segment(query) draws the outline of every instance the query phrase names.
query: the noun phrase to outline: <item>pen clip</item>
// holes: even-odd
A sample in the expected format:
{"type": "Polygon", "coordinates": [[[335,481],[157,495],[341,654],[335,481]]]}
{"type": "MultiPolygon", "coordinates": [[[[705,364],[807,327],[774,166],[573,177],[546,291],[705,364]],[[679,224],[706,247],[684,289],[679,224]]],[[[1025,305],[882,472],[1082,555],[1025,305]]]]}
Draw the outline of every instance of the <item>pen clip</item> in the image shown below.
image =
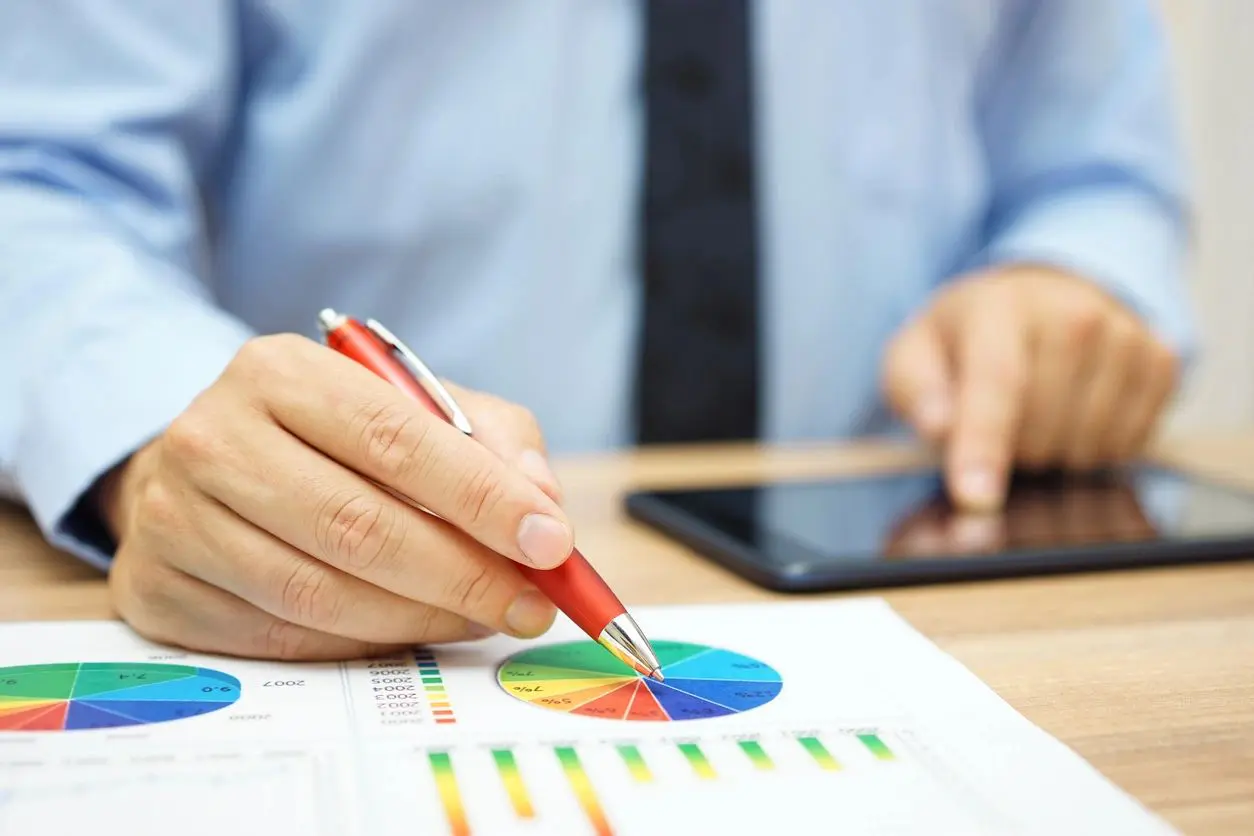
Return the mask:
{"type": "Polygon", "coordinates": [[[374,319],[368,319],[365,324],[369,330],[395,352],[427,393],[444,412],[450,422],[458,429],[467,435],[472,435],[472,428],[469,420],[452,396],[435,375],[417,356],[413,351],[383,325],[374,319]]]}

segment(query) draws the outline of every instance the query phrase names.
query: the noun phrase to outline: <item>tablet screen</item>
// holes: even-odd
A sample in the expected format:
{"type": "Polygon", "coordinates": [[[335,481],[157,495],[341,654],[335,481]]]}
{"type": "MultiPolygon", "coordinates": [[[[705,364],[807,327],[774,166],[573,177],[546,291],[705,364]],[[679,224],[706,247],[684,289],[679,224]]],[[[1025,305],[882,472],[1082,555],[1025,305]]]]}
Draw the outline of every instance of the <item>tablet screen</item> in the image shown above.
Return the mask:
{"type": "Polygon", "coordinates": [[[760,487],[669,493],[666,501],[754,548],[760,559],[793,562],[798,545],[828,560],[921,560],[1089,547],[1170,539],[1198,540],[1254,537],[1254,495],[1191,479],[1176,472],[1148,467],[1107,472],[1089,476],[1020,476],[1013,480],[1003,512],[973,516],[958,512],[946,498],[939,475],[932,471],[818,482],[786,483],[760,487]]]}

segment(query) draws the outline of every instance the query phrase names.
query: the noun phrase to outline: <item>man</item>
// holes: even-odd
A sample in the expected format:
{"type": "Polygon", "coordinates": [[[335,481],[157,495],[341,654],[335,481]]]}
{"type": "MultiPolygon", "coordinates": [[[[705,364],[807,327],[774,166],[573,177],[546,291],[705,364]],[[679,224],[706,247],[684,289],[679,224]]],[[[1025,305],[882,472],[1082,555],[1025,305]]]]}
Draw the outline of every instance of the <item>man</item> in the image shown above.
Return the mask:
{"type": "Polygon", "coordinates": [[[1083,467],[1136,454],[1152,431],[1191,344],[1180,277],[1186,235],[1185,201],[1161,30],[1149,0],[893,0],[889,2],[586,0],[491,4],[409,0],[21,0],[0,5],[0,285],[11,356],[0,372],[0,458],[50,539],[108,570],[118,610],[141,634],[198,649],[283,658],[331,658],[500,631],[537,636],[554,610],[511,568],[515,560],[553,567],[569,553],[573,536],[545,455],[632,443],[851,436],[908,426],[943,447],[950,493],[970,508],[997,508],[1011,465],[1083,467]],[[479,442],[432,418],[369,372],[311,340],[320,307],[380,318],[460,388],[479,442]],[[447,523],[415,511],[384,488],[436,511],[447,523]]]}

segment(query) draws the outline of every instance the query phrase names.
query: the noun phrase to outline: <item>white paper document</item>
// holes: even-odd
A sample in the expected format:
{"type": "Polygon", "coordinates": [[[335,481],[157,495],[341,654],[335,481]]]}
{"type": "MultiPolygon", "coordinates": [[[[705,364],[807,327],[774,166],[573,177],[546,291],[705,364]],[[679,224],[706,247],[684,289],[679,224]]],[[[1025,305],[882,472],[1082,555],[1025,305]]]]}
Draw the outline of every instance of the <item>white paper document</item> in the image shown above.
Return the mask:
{"type": "Polygon", "coordinates": [[[526,642],[505,638],[345,664],[278,664],[186,653],[147,643],[116,622],[0,624],[0,834],[168,836],[255,834],[378,836],[514,834],[982,834],[1162,834],[1174,831],[1061,744],[1031,724],[876,598],[856,601],[638,609],[634,615],[656,644],[666,681],[641,681],[564,619],[543,639],[526,642]]]}

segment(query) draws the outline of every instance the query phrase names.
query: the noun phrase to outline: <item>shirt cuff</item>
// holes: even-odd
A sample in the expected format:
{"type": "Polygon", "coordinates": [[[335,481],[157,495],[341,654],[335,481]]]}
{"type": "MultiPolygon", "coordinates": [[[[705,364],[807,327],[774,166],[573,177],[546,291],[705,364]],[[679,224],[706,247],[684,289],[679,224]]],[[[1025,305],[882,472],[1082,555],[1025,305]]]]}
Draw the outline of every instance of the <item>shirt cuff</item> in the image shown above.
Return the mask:
{"type": "Polygon", "coordinates": [[[1142,318],[1166,345],[1179,354],[1183,363],[1190,366],[1198,350],[1194,315],[1184,280],[1188,244],[1186,228],[1181,218],[1143,192],[1125,189],[1113,191],[1090,191],[1061,194],[1034,204],[992,241],[986,252],[987,263],[1044,263],[1096,283],[1142,318]]]}
{"type": "Polygon", "coordinates": [[[134,316],[112,324],[106,335],[99,335],[85,352],[67,359],[52,378],[41,380],[24,401],[24,413],[13,473],[28,507],[51,544],[105,570],[113,558],[113,548],[97,515],[85,499],[100,477],[156,436],[204,389],[214,382],[251,333],[245,326],[208,304],[189,303],[174,310],[165,306],[146,317],[134,316]]]}

